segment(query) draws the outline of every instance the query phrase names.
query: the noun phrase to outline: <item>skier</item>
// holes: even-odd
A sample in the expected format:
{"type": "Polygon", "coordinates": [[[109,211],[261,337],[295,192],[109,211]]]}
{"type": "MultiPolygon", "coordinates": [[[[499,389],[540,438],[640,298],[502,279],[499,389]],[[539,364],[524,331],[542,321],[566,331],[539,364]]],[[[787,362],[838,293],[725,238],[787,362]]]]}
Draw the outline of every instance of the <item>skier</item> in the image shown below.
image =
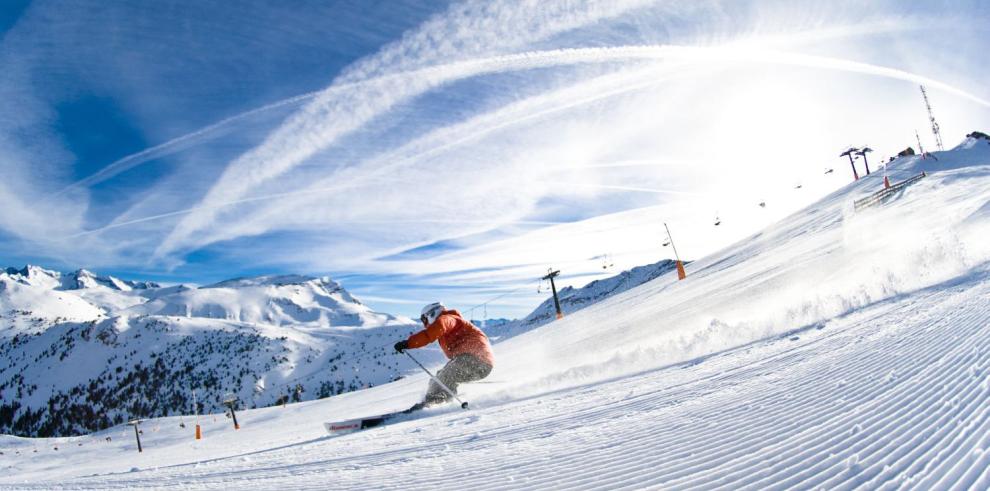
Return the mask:
{"type": "MultiPolygon", "coordinates": [[[[421,348],[428,345],[434,341],[438,341],[444,353],[450,360],[435,376],[455,394],[459,384],[483,379],[489,375],[494,365],[494,357],[488,337],[478,328],[463,318],[457,310],[447,310],[439,301],[425,306],[422,310],[420,319],[424,326],[423,330],[412,335],[406,340],[397,342],[394,347],[397,352],[402,353],[407,349],[421,348]]],[[[447,402],[452,396],[434,381],[431,381],[424,400],[410,408],[407,412],[413,411],[447,402]]]]}

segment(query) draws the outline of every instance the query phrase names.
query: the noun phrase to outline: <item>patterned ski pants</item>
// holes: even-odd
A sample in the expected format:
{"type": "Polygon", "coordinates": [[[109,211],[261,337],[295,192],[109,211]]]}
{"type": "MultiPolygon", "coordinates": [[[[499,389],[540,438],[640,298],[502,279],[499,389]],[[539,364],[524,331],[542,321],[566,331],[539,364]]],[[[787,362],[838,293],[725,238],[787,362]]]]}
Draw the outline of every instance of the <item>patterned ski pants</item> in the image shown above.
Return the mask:
{"type": "MultiPolygon", "coordinates": [[[[459,384],[483,379],[489,375],[493,367],[471,354],[460,354],[451,359],[435,376],[452,391],[456,394],[459,384]]],[[[447,402],[452,397],[446,391],[435,382],[431,380],[424,402],[428,405],[433,405],[447,402]]]]}

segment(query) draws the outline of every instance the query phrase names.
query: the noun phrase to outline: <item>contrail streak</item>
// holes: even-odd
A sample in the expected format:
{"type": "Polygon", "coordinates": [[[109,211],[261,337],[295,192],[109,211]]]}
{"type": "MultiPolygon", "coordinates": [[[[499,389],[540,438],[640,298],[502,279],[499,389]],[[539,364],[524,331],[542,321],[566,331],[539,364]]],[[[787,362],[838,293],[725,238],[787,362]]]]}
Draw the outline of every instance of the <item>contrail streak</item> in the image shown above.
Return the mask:
{"type": "Polygon", "coordinates": [[[450,82],[484,74],[587,63],[604,63],[639,60],[672,60],[698,64],[736,65],[757,63],[808,67],[865,74],[922,84],[990,107],[990,102],[946,83],[902,70],[841,59],[739,46],[703,47],[669,46],[625,46],[608,48],[582,48],[529,52],[466,61],[384,76],[345,90],[340,101],[335,96],[338,91],[323,93],[270,137],[264,144],[235,161],[218,183],[203,199],[203,206],[197,207],[173,231],[156,251],[157,258],[175,250],[185,239],[211,222],[219,209],[230,203],[238,203],[240,195],[259,184],[285,173],[317,152],[331,145],[341,136],[356,129],[374,117],[388,110],[401,100],[409,98],[450,82]]]}
{"type": "Polygon", "coordinates": [[[50,196],[54,198],[74,189],[91,186],[104,181],[146,162],[174,153],[197,143],[216,131],[228,125],[268,111],[300,103],[312,98],[325,91],[321,90],[299,95],[256,108],[221,120],[195,131],[148,148],[139,152],[126,156],[111,163],[89,176],[68,185],[50,196]]]}
{"type": "MultiPolygon", "coordinates": [[[[383,219],[379,220],[335,220],[335,224],[491,224],[492,220],[448,219],[417,219],[395,220],[383,219]]],[[[120,222],[66,236],[65,239],[77,238],[100,233],[108,230],[166,218],[188,214],[201,209],[201,207],[197,207],[120,222]]],[[[220,207],[232,206],[245,203],[259,201],[269,201],[297,195],[301,192],[293,192],[253,197],[234,202],[221,204],[220,207]]],[[[563,225],[570,222],[530,220],[512,220],[498,222],[507,225],[535,225],[544,226],[563,225]]],[[[312,193],[325,192],[324,188],[306,191],[312,193]]]]}
{"type": "MultiPolygon", "coordinates": [[[[333,191],[340,191],[390,174],[397,169],[411,164],[418,160],[475,139],[494,131],[579,105],[651,85],[662,83],[664,79],[660,80],[653,78],[647,83],[639,83],[629,87],[612,88],[604,92],[600,90],[609,84],[595,86],[594,95],[578,98],[570,98],[565,105],[531,111],[533,104],[519,103],[525,109],[513,108],[500,110],[497,115],[484,117],[480,123],[481,129],[476,129],[478,122],[465,123],[453,129],[446,128],[372,160],[367,166],[371,167],[370,172],[358,175],[345,182],[335,175],[310,184],[306,189],[251,197],[212,205],[216,209],[254,202],[273,201],[277,203],[275,209],[266,211],[271,214],[284,207],[283,199],[292,197],[317,196],[333,191]],[[455,137],[450,139],[452,133],[466,133],[455,137]],[[503,113],[507,113],[512,117],[506,118],[503,113]]],[[[71,237],[84,236],[135,224],[189,214],[206,208],[204,205],[161,214],[112,223],[102,227],[82,232],[71,237]]],[[[573,91],[564,91],[563,96],[572,95],[573,91]]]]}
{"type": "Polygon", "coordinates": [[[77,188],[93,185],[150,160],[181,150],[225,126],[260,113],[334,93],[369,81],[390,73],[405,72],[412,68],[431,65],[463,55],[466,39],[474,46],[501,46],[506,49],[603,19],[612,17],[649,4],[656,0],[595,0],[576,3],[569,1],[520,3],[514,0],[481,0],[470,2],[457,2],[440,17],[429,21],[397,42],[385,46],[376,55],[359,60],[344,70],[335,83],[329,88],[300,95],[251,110],[222,120],[196,131],[122,158],[110,164],[93,175],[71,184],[54,194],[56,196],[77,188]]]}
{"type": "MultiPolygon", "coordinates": [[[[630,75],[625,73],[600,77],[590,82],[556,92],[549,96],[545,95],[525,100],[454,126],[440,129],[362,164],[368,171],[360,174],[360,169],[352,168],[347,170],[355,176],[331,175],[311,184],[305,189],[287,193],[287,195],[302,198],[319,195],[324,192],[346,190],[377,179],[394,175],[397,170],[410,166],[423,159],[467,143],[504,128],[520,124],[579,106],[663,83],[675,76],[684,76],[692,72],[680,70],[674,75],[657,76],[656,68],[649,68],[630,75]]],[[[303,203],[298,200],[279,200],[273,206],[261,211],[261,217],[276,216],[303,203]]],[[[236,230],[229,233],[236,235],[236,230]]]]}
{"type": "MultiPolygon", "coordinates": [[[[106,180],[146,162],[171,154],[198,143],[217,131],[231,124],[265,112],[305,102],[330,90],[337,91],[366,83],[380,77],[366,78],[353,80],[362,70],[354,70],[346,76],[353,81],[336,84],[328,89],[323,89],[302,94],[278,101],[225,118],[192,132],[116,160],[90,176],[70,184],[53,194],[52,198],[61,195],[71,190],[90,186],[106,180]]],[[[870,23],[851,26],[843,26],[811,32],[779,36],[765,36],[760,39],[761,45],[792,44],[883,32],[899,31],[931,26],[931,20],[921,21],[913,19],[909,21],[870,23]]]]}
{"type": "MultiPolygon", "coordinates": [[[[733,45],[720,47],[646,46],[633,46],[609,48],[586,48],[530,52],[468,61],[425,69],[400,76],[431,78],[447,82],[461,78],[488,73],[584,63],[601,63],[636,60],[655,60],[678,61],[690,64],[708,65],[712,64],[725,65],[760,63],[810,67],[867,74],[925,84],[989,106],[989,102],[945,83],[905,71],[840,59],[759,49],[754,47],[733,45]]],[[[458,140],[431,149],[424,153],[432,153],[457,144],[458,140]]],[[[359,179],[381,174],[383,169],[373,169],[371,174],[357,177],[359,179]]],[[[493,130],[512,123],[500,122],[493,130]]],[[[389,165],[386,170],[394,170],[395,165],[389,165]]],[[[520,117],[524,121],[531,117],[520,117]]],[[[476,137],[472,135],[461,140],[476,137]]]]}
{"type": "MultiPolygon", "coordinates": [[[[92,175],[68,185],[51,196],[55,197],[74,189],[90,186],[106,180],[141,164],[175,152],[194,144],[204,137],[228,125],[268,111],[305,102],[329,91],[337,92],[374,82],[382,77],[367,81],[348,83],[299,95],[269,104],[226,118],[195,131],[114,161],[92,175]]],[[[946,86],[932,80],[927,81],[934,86],[985,105],[989,105],[987,101],[971,95],[963,91],[946,86]]],[[[921,77],[903,72],[916,78],[908,78],[907,80],[920,82],[921,77]]],[[[872,74],[886,76],[878,72],[872,74]]],[[[898,72],[893,69],[883,69],[898,72]]]]}

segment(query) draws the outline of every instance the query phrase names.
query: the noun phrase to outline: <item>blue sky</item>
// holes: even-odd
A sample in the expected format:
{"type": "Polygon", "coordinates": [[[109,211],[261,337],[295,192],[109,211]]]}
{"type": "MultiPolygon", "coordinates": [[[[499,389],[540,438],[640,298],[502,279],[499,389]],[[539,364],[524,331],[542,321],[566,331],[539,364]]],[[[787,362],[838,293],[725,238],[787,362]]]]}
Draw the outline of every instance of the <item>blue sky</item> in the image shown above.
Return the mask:
{"type": "Polygon", "coordinates": [[[979,2],[649,1],[472,1],[128,2],[14,0],[0,5],[0,203],[0,257],[6,265],[32,263],[58,269],[88,268],[128,278],[207,283],[237,276],[278,273],[329,274],[379,310],[414,315],[423,303],[439,299],[463,309],[499,297],[474,317],[521,316],[544,298],[537,279],[551,266],[562,270],[561,284],[579,285],[605,274],[670,257],[670,250],[659,247],[667,221],[685,258],[698,258],[744,237],[849,181],[849,169],[836,155],[849,144],[872,146],[875,163],[915,142],[915,129],[929,148],[934,146],[917,86],[926,84],[949,147],[969,131],[990,129],[987,9],[979,2]],[[602,269],[605,254],[614,268],[602,269]]]}

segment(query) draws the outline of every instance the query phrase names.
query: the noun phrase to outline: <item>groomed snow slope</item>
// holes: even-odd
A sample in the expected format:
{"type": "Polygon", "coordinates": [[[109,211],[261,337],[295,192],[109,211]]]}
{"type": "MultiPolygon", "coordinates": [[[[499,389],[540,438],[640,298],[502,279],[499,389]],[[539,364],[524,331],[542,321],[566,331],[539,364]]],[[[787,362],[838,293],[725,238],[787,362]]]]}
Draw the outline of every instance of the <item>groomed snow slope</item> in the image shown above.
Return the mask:
{"type": "Polygon", "coordinates": [[[421,394],[426,380],[419,374],[384,386],[318,401],[238,413],[243,429],[234,432],[224,417],[203,416],[205,440],[193,441],[191,421],[170,418],[145,422],[145,453],[137,454],[129,428],[117,428],[104,433],[71,439],[34,440],[5,437],[0,443],[0,488],[364,489],[401,488],[438,489],[776,489],[780,488],[873,489],[990,489],[990,242],[990,146],[980,146],[937,154],[940,160],[901,159],[890,170],[895,183],[926,169],[930,174],[884,205],[855,214],[851,202],[880,188],[876,173],[749,239],[691,265],[682,283],[668,275],[496,346],[499,364],[488,383],[469,385],[462,391],[474,409],[442,408],[380,428],[335,438],[324,436],[320,422],[394,410],[412,404],[421,394]]]}

